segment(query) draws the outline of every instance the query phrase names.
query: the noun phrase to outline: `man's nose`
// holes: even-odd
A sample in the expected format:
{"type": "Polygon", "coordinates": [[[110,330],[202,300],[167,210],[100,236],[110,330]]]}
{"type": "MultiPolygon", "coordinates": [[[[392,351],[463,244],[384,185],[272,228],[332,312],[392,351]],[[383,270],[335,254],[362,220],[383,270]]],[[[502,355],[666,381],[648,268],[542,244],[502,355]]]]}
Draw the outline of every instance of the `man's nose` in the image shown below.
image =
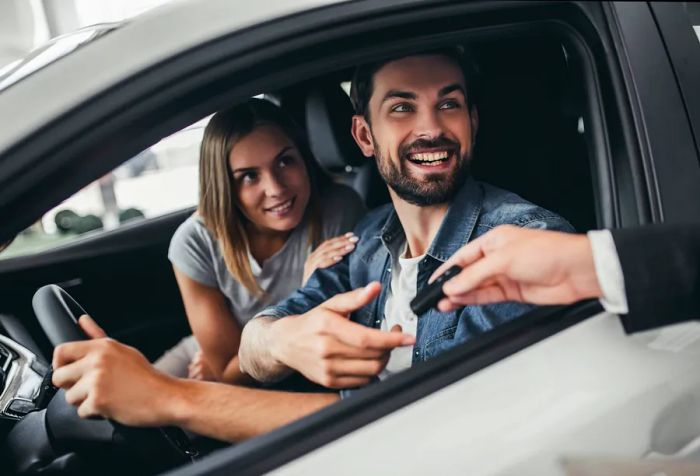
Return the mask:
{"type": "Polygon", "coordinates": [[[443,133],[442,126],[437,111],[432,110],[424,110],[418,113],[414,130],[414,133],[417,138],[432,139],[439,137],[443,133]]]}

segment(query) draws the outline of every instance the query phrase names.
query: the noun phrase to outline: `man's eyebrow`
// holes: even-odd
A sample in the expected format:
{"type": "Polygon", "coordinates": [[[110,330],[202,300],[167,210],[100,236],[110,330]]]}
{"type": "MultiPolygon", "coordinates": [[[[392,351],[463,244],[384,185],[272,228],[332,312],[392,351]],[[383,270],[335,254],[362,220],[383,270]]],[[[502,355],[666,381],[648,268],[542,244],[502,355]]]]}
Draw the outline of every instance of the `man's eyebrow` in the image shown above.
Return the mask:
{"type": "Polygon", "coordinates": [[[389,90],[382,99],[381,103],[382,103],[392,98],[396,98],[409,99],[413,100],[417,98],[416,94],[408,91],[394,90],[389,90]]]}
{"type": "MultiPolygon", "coordinates": [[[[242,168],[237,168],[232,170],[232,173],[234,173],[255,171],[260,167],[240,167],[242,168]]],[[[273,160],[275,160],[279,158],[290,150],[294,149],[293,148],[292,146],[287,146],[283,148],[275,155],[275,156],[273,160]]]]}
{"type": "Polygon", "coordinates": [[[458,83],[455,83],[444,87],[440,89],[438,93],[438,97],[442,97],[451,93],[455,91],[458,91],[462,93],[465,98],[466,98],[466,93],[465,89],[462,85],[458,83]]]}

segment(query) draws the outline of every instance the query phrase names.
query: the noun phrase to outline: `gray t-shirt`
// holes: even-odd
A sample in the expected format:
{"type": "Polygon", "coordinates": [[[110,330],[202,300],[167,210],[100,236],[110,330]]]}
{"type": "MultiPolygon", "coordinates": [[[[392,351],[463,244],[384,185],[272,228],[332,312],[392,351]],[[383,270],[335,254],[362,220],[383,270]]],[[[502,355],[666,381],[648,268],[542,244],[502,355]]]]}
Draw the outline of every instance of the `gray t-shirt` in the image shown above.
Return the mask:
{"type": "MultiPolygon", "coordinates": [[[[168,258],[176,268],[194,280],[206,286],[218,288],[226,297],[229,308],[241,326],[266,307],[281,301],[302,285],[304,263],[311,252],[309,244],[308,228],[304,222],[293,231],[282,248],[260,266],[250,253],[248,254],[253,274],[265,293],[261,296],[253,295],[229,273],[218,244],[198,215],[193,215],[180,225],[173,236],[169,247],[168,258]]],[[[347,186],[336,184],[322,197],[322,240],[337,236],[352,230],[357,222],[364,216],[366,210],[360,198],[354,190],[347,186]]]]}

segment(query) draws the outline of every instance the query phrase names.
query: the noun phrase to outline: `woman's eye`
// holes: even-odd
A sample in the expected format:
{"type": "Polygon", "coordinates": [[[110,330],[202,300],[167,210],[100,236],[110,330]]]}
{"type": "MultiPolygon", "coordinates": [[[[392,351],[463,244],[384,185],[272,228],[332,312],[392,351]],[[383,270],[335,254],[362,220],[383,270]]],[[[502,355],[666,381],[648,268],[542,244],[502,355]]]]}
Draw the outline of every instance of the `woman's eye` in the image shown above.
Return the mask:
{"type": "Polygon", "coordinates": [[[290,156],[283,156],[278,159],[278,165],[281,169],[290,165],[294,162],[294,158],[290,156]]]}
{"type": "Polygon", "coordinates": [[[239,180],[243,183],[246,184],[254,182],[257,177],[257,174],[250,172],[242,174],[239,176],[239,180]]]}
{"type": "Polygon", "coordinates": [[[405,112],[409,112],[413,109],[412,108],[409,104],[405,103],[399,103],[391,108],[392,113],[393,112],[398,112],[400,113],[405,112]]]}

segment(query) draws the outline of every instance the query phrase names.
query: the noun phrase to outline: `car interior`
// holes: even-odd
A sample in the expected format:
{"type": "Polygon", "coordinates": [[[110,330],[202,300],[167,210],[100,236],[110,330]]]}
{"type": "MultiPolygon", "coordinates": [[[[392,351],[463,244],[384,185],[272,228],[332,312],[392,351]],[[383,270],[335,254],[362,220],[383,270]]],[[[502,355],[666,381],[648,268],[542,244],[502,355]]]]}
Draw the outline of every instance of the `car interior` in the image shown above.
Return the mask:
{"type": "MultiPolygon", "coordinates": [[[[600,219],[589,131],[585,87],[581,78],[581,66],[564,43],[555,36],[534,33],[518,38],[487,38],[469,43],[479,66],[480,84],[477,101],[481,124],[471,173],[478,179],[517,193],[526,199],[562,215],[580,232],[595,228],[600,219]]],[[[31,303],[35,291],[44,284],[56,283],[70,293],[105,329],[109,335],[142,351],[149,359],[154,360],[189,332],[183,306],[167,255],[169,241],[174,231],[194,210],[190,208],[158,217],[131,222],[113,231],[88,235],[72,243],[29,256],[0,260],[0,288],[3,292],[0,314],[0,332],[40,356],[42,371],[50,361],[53,347],[35,317],[31,303]]],[[[389,196],[373,162],[362,155],[350,135],[351,103],[344,87],[351,78],[352,68],[345,68],[271,90],[259,91],[291,114],[306,132],[312,152],[319,162],[337,181],[351,185],[360,195],[370,209],[389,202],[389,196]]],[[[69,474],[81,465],[58,457],[51,467],[52,474],[69,474]]],[[[5,441],[16,425],[14,421],[0,420],[0,442],[5,441]]],[[[23,461],[15,466],[16,472],[30,474],[39,467],[23,461]]],[[[203,446],[205,453],[220,445],[203,446]]],[[[297,382],[296,389],[308,388],[297,382]]]]}

